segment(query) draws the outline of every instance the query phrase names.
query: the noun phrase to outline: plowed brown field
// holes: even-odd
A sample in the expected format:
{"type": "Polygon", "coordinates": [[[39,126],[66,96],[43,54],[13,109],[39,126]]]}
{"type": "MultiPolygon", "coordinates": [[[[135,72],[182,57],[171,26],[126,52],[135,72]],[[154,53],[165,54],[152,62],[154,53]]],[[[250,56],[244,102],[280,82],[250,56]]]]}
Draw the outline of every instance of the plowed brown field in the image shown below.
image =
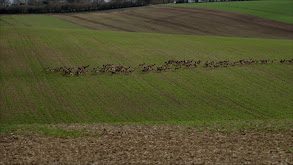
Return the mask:
{"type": "Polygon", "coordinates": [[[240,37],[264,38],[293,39],[293,24],[285,23],[267,19],[249,15],[238,13],[208,9],[192,8],[157,6],[150,6],[148,7],[142,7],[127,9],[121,9],[106,11],[102,11],[86,13],[60,14],[54,16],[60,19],[94,30],[114,30],[132,32],[169,33],[173,34],[202,35],[215,36],[240,37]]]}
{"type": "Polygon", "coordinates": [[[293,144],[293,130],[285,132],[240,131],[227,133],[211,132],[202,132],[194,128],[179,126],[146,125],[142,126],[134,125],[123,126],[105,125],[70,125],[63,128],[72,129],[86,130],[99,135],[98,137],[80,137],[76,139],[66,139],[47,137],[41,135],[31,134],[30,136],[14,135],[0,135],[0,164],[103,164],[293,164],[293,158],[292,150],[293,144]]]}

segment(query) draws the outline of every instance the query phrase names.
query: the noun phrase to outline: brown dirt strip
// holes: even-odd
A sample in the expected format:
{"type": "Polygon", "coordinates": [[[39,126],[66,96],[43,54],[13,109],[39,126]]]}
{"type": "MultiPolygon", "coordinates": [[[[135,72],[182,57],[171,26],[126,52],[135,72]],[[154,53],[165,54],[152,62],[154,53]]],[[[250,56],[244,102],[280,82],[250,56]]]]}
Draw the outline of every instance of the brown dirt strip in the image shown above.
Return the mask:
{"type": "MultiPolygon", "coordinates": [[[[230,14],[219,12],[219,13],[209,9],[206,11],[198,11],[192,8],[164,7],[164,8],[165,12],[173,13],[177,11],[181,13],[184,12],[186,13],[186,16],[193,17],[193,20],[189,24],[197,23],[195,26],[200,26],[205,29],[212,35],[216,34],[217,35],[230,36],[249,37],[252,35],[257,35],[257,39],[259,37],[270,36],[269,38],[277,34],[283,37],[287,37],[285,33],[289,33],[290,39],[293,38],[293,24],[289,27],[285,26],[281,26],[282,28],[275,25],[278,23],[270,23],[274,20],[271,20],[266,21],[266,19],[260,18],[260,20],[256,19],[259,17],[251,16],[242,16],[237,13],[230,13],[230,14]],[[230,28],[224,32],[223,28],[230,28]],[[229,31],[231,33],[226,33],[229,31]],[[212,31],[214,34],[211,34],[212,31]]],[[[289,24],[283,23],[287,25],[289,24]]]]}
{"type": "MultiPolygon", "coordinates": [[[[153,26],[150,24],[142,24],[138,22],[134,22],[136,21],[130,23],[133,23],[131,24],[137,27],[142,27],[143,25],[143,27],[152,31],[156,31],[160,33],[164,32],[157,26],[157,28],[153,26]]],[[[136,19],[138,18],[134,16],[136,15],[127,14],[124,14],[123,17],[126,18],[130,19],[134,20],[132,19],[136,19]]],[[[129,21],[128,22],[129,24],[129,21]]]]}
{"type": "Polygon", "coordinates": [[[111,25],[100,22],[99,22],[89,19],[77,16],[70,16],[84,21],[86,21],[96,24],[101,25],[107,27],[108,27],[119,30],[124,31],[130,32],[134,32],[134,31],[124,28],[111,25]]]}
{"type": "Polygon", "coordinates": [[[16,22],[18,22],[22,24],[27,27],[31,27],[33,26],[26,23],[21,20],[18,20],[16,19],[12,16],[10,16],[9,19],[14,20],[16,22]]]}
{"type": "Polygon", "coordinates": [[[11,23],[7,21],[0,18],[0,22],[4,22],[2,23],[9,25],[8,28],[11,29],[15,30],[15,26],[11,23]]]}
{"type": "Polygon", "coordinates": [[[91,136],[85,136],[74,139],[64,139],[60,138],[46,137],[40,134],[20,135],[0,135],[0,164],[293,164],[293,155],[292,151],[293,143],[293,129],[286,132],[277,132],[237,131],[229,133],[209,132],[198,131],[196,128],[180,126],[146,125],[142,126],[138,125],[129,125],[125,126],[113,125],[68,125],[59,127],[73,130],[85,130],[93,135],[98,133],[99,137],[91,136]]]}
{"type": "Polygon", "coordinates": [[[78,22],[74,22],[74,21],[66,19],[63,17],[58,17],[58,15],[54,16],[53,14],[53,18],[54,17],[61,20],[68,22],[72,24],[78,25],[82,27],[85,27],[91,30],[98,30],[95,28],[90,26],[79,24],[78,22]]]}
{"type": "MultiPolygon", "coordinates": [[[[78,19],[102,26],[103,28],[90,25],[93,29],[102,30],[114,30],[156,33],[184,34],[189,35],[199,35],[237,37],[267,38],[282,39],[293,39],[293,24],[290,24],[281,22],[258,17],[239,13],[209,9],[178,7],[158,6],[146,6],[148,7],[143,7],[124,9],[117,9],[109,11],[96,11],[89,19],[84,13],[82,17],[76,13],[70,14],[58,14],[58,17],[68,16],[78,18],[78,19]],[[110,20],[110,22],[102,22],[106,20],[110,20]],[[133,26],[138,25],[140,26],[133,26]]],[[[76,20],[76,24],[80,24],[76,18],[72,23],[76,20]]]]}
{"type": "Polygon", "coordinates": [[[202,13],[206,15],[212,15],[222,17],[229,19],[234,19],[232,20],[243,22],[247,24],[253,24],[266,27],[269,28],[277,28],[278,30],[282,30],[293,33],[293,24],[290,24],[273,20],[263,18],[250,15],[243,14],[239,13],[229,12],[230,11],[223,12],[219,12],[219,10],[206,9],[202,10],[200,9],[202,8],[196,8],[196,10],[190,8],[184,7],[165,7],[163,8],[167,8],[178,11],[187,12],[191,13],[196,14],[202,13]],[[229,15],[226,13],[230,13],[229,15]]]}
{"type": "MultiPolygon", "coordinates": [[[[134,27],[132,26],[137,27],[143,27],[149,29],[153,31],[157,31],[160,29],[155,28],[150,24],[144,24],[142,25],[141,23],[133,21],[129,22],[129,20],[121,20],[120,18],[114,17],[110,15],[110,16],[109,18],[109,14],[108,16],[104,16],[104,18],[108,19],[106,20],[111,20],[112,22],[116,22],[116,23],[118,22],[122,24],[126,24],[131,26],[132,29],[134,27]]],[[[119,17],[127,18],[128,17],[128,19],[133,19],[137,17],[135,17],[129,18],[129,16],[131,17],[133,15],[128,14],[130,15],[127,14],[123,14],[123,15],[119,17]]],[[[136,31],[138,30],[134,30],[132,31],[136,31]]]]}
{"type": "Polygon", "coordinates": [[[7,24],[12,27],[14,25],[10,23],[11,22],[6,21],[1,18],[0,17],[0,22],[3,22],[7,24]]]}
{"type": "MultiPolygon", "coordinates": [[[[203,33],[207,33],[209,32],[203,29],[200,29],[193,26],[188,26],[187,24],[183,24],[174,22],[167,21],[163,19],[156,19],[142,15],[140,15],[136,13],[136,14],[131,15],[133,16],[147,20],[149,20],[144,22],[152,23],[156,23],[160,24],[163,23],[168,25],[166,26],[171,25],[173,25],[175,28],[178,27],[176,28],[181,27],[186,28],[188,30],[195,30],[203,33]]],[[[210,31],[210,35],[213,35],[212,31],[211,33],[210,31]]]]}
{"type": "MultiPolygon", "coordinates": [[[[212,24],[216,23],[217,24],[223,26],[223,25],[227,25],[226,21],[223,21],[223,18],[226,18],[219,15],[212,13],[210,13],[206,11],[205,12],[195,11],[181,10],[183,9],[176,10],[178,9],[174,10],[169,8],[165,8],[166,12],[173,13],[177,11],[180,11],[180,13],[184,13],[185,17],[187,15],[191,16],[200,20],[205,19],[206,21],[210,21],[210,26],[214,26],[212,24]],[[214,19],[213,17],[219,17],[214,19]],[[212,15],[212,17],[210,16],[208,15],[212,15]]],[[[234,24],[230,26],[232,26],[240,29],[247,30],[251,30],[251,27],[246,27],[242,25],[240,23],[238,24],[234,24]]],[[[178,17],[178,16],[179,15],[175,16],[178,17]]],[[[167,17],[166,19],[168,19],[167,17]]],[[[230,17],[229,18],[230,20],[230,17]]]]}

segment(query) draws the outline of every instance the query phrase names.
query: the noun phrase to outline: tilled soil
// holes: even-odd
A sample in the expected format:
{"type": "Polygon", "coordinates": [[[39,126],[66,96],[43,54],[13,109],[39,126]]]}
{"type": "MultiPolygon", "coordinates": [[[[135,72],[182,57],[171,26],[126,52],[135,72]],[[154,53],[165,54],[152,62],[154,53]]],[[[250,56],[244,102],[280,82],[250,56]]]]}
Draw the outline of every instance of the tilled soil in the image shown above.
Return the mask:
{"type": "Polygon", "coordinates": [[[209,36],[216,36],[258,38],[290,39],[293,39],[293,24],[286,23],[250,15],[225,11],[209,9],[180,7],[158,6],[148,6],[146,7],[142,7],[123,9],[112,10],[83,13],[55,14],[53,16],[65,21],[67,21],[94,30],[112,30],[132,32],[166,33],[173,34],[200,35],[209,36]]]}
{"type": "Polygon", "coordinates": [[[63,127],[67,129],[85,130],[99,136],[87,136],[68,139],[52,137],[47,137],[40,134],[18,135],[0,135],[0,164],[293,164],[293,155],[292,151],[293,145],[293,130],[285,132],[237,131],[227,133],[213,132],[209,131],[203,132],[195,128],[190,128],[182,126],[170,126],[154,125],[150,126],[130,125],[126,126],[110,125],[72,125],[63,127]]]}

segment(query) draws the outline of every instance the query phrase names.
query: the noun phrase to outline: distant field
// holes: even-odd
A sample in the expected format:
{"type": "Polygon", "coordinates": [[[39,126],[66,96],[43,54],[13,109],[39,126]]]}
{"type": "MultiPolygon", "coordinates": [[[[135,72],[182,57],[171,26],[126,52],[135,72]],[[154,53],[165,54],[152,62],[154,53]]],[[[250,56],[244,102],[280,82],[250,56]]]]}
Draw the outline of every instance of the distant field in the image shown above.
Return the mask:
{"type": "Polygon", "coordinates": [[[234,13],[223,11],[207,9],[189,8],[173,7],[156,5],[156,6],[141,7],[126,9],[122,9],[84,13],[77,13],[59,14],[51,15],[62,20],[93,30],[110,30],[132,32],[162,33],[191,35],[214,36],[236,37],[255,38],[291,39],[293,39],[293,24],[284,23],[277,21],[265,19],[259,17],[238,13],[234,13]]]}
{"type": "Polygon", "coordinates": [[[55,123],[75,123],[156,122],[170,123],[175,122],[212,122],[232,120],[292,120],[293,98],[293,89],[292,64],[257,64],[248,66],[222,67],[213,70],[203,67],[184,69],[159,73],[141,73],[138,64],[142,63],[162,65],[166,61],[171,59],[180,60],[188,59],[215,60],[270,59],[293,58],[292,40],[251,39],[223,37],[211,37],[179,35],[102,31],[89,30],[81,26],[64,22],[48,15],[18,15],[16,16],[1,16],[0,45],[0,124],[55,123]],[[84,76],[67,77],[59,73],[47,73],[42,69],[46,67],[75,66],[90,65],[90,68],[108,63],[122,64],[136,69],[132,75],[116,75],[106,74],[96,75],[90,72],[84,76]]]}
{"type": "Polygon", "coordinates": [[[186,7],[206,8],[223,10],[227,11],[243,13],[266,18],[280,21],[288,23],[293,23],[293,9],[292,11],[293,1],[291,0],[258,0],[254,1],[245,1],[225,2],[195,3],[173,4],[166,4],[167,6],[186,7]]]}

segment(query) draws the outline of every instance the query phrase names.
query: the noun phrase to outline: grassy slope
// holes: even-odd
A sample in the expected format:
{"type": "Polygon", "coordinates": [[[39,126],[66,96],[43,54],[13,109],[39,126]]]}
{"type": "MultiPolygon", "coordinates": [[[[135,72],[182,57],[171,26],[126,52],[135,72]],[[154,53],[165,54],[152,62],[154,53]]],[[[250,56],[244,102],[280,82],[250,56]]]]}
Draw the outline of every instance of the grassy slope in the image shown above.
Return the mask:
{"type": "Polygon", "coordinates": [[[268,58],[273,59],[292,58],[292,41],[286,40],[250,39],[157,34],[97,31],[83,29],[48,16],[40,16],[27,15],[25,16],[1,17],[0,46],[0,106],[0,124],[43,123],[138,122],[164,121],[168,122],[195,121],[253,120],[259,120],[292,119],[293,100],[292,93],[293,78],[292,73],[293,66],[288,64],[282,64],[240,66],[210,70],[202,67],[198,68],[183,69],[175,72],[155,73],[143,74],[137,71],[132,75],[127,76],[123,75],[89,75],[78,77],[66,77],[57,73],[48,74],[41,70],[45,67],[72,66],[90,65],[95,66],[107,63],[122,63],[134,67],[143,62],[161,64],[165,61],[171,59],[234,60],[251,58],[256,59],[268,58]],[[44,23],[36,23],[41,19],[44,23]]]}
{"type": "Polygon", "coordinates": [[[169,6],[190,7],[207,8],[223,10],[253,15],[266,18],[280,21],[288,23],[293,23],[293,9],[292,11],[293,1],[291,0],[262,0],[258,1],[242,1],[226,2],[204,3],[196,3],[174,4],[166,4],[169,6]]]}

